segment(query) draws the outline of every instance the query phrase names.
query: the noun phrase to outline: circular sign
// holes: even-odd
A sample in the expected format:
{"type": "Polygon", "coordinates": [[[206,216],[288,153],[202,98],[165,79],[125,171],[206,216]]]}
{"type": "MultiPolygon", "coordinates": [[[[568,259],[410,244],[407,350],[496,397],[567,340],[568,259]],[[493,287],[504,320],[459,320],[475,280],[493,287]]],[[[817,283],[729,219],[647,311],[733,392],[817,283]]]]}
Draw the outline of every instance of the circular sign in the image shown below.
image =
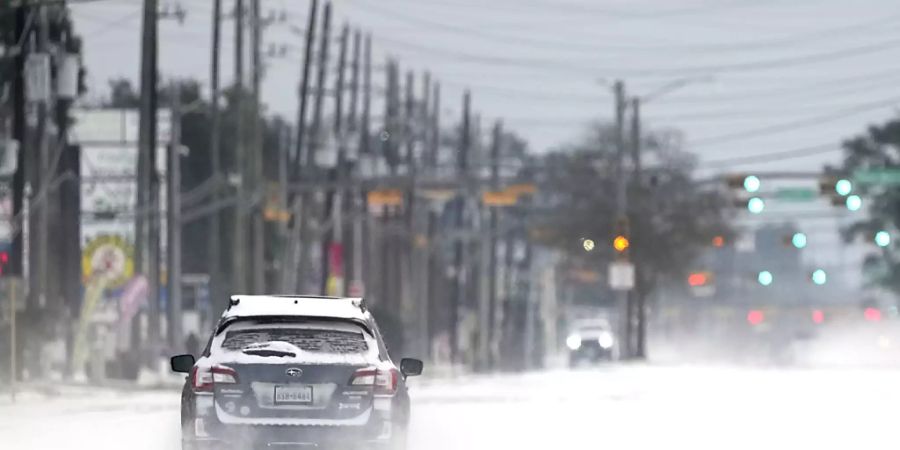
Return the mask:
{"type": "Polygon", "coordinates": [[[121,236],[109,235],[99,235],[88,242],[82,253],[83,280],[89,280],[99,278],[105,278],[109,288],[116,288],[122,286],[132,277],[134,272],[133,249],[132,245],[121,236]]]}

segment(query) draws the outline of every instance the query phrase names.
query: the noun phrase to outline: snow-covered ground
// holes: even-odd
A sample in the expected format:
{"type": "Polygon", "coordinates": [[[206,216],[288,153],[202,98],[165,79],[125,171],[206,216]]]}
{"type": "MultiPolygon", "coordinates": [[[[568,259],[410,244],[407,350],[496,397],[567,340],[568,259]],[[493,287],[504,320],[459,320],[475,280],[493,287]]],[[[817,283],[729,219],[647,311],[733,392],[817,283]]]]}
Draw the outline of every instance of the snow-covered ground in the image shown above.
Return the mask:
{"type": "MultiPolygon", "coordinates": [[[[897,449],[900,441],[894,434],[897,406],[900,402],[900,369],[774,369],[698,366],[666,366],[638,365],[502,376],[471,376],[448,380],[419,379],[413,382],[414,409],[411,437],[411,450],[543,449],[548,448],[585,449],[609,448],[622,449],[664,448],[721,449],[799,448],[814,449],[897,449]]],[[[178,449],[178,390],[130,392],[88,389],[66,392],[64,396],[49,398],[34,394],[24,396],[15,406],[0,399],[0,448],[20,450],[69,449],[77,450],[178,449]]]]}

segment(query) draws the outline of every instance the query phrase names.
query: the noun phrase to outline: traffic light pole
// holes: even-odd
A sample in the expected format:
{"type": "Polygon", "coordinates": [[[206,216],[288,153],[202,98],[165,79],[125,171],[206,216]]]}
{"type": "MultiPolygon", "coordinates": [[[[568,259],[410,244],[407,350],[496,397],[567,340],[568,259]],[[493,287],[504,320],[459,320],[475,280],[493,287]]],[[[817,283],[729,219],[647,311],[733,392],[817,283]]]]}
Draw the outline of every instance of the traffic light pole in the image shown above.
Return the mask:
{"type": "MultiPolygon", "coordinates": [[[[626,151],[625,144],[625,96],[624,83],[620,80],[614,84],[616,131],[615,137],[616,141],[615,170],[616,181],[615,214],[617,226],[625,227],[625,230],[616,230],[627,237],[627,188],[624,167],[624,160],[626,151]]],[[[623,320],[619,320],[620,326],[619,340],[620,356],[631,357],[631,345],[633,332],[632,327],[632,311],[628,290],[621,289],[617,291],[617,303],[620,313],[624,312],[623,320]]],[[[627,248],[619,253],[619,262],[628,262],[627,248]]]]}

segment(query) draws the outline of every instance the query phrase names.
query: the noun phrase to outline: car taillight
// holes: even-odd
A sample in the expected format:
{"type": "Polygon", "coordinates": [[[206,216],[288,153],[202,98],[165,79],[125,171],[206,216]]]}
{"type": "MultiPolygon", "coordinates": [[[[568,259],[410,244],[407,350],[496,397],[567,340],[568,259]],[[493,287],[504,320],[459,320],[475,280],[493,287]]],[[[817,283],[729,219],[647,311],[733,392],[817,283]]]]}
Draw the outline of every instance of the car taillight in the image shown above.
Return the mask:
{"type": "Polygon", "coordinates": [[[392,395],[396,393],[399,380],[399,372],[394,369],[385,370],[372,368],[358,369],[351,378],[350,385],[357,386],[373,386],[375,395],[392,395]]]}
{"type": "Polygon", "coordinates": [[[236,372],[232,369],[227,367],[221,366],[216,366],[211,369],[214,384],[236,384],[238,381],[238,377],[236,372]]]}
{"type": "Polygon", "coordinates": [[[194,367],[192,375],[192,385],[195,391],[212,391],[215,384],[236,384],[238,381],[237,373],[232,369],[224,366],[215,366],[211,368],[199,367],[194,367]]]}
{"type": "Polygon", "coordinates": [[[213,391],[213,375],[209,368],[195,366],[193,369],[191,374],[192,386],[195,391],[213,391]]]}

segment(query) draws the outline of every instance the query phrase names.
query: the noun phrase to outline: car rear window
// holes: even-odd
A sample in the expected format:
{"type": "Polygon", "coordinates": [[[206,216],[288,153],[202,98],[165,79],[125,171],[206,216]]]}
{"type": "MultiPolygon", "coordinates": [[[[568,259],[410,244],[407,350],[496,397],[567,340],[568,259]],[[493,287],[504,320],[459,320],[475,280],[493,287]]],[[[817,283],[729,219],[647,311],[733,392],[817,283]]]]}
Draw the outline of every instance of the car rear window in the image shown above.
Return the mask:
{"type": "Polygon", "coordinates": [[[366,353],[369,348],[368,344],[362,332],[358,332],[328,329],[304,328],[252,328],[230,331],[226,332],[226,336],[221,346],[224,350],[239,351],[249,346],[274,342],[287,342],[306,352],[314,352],[340,354],[366,353]]]}

